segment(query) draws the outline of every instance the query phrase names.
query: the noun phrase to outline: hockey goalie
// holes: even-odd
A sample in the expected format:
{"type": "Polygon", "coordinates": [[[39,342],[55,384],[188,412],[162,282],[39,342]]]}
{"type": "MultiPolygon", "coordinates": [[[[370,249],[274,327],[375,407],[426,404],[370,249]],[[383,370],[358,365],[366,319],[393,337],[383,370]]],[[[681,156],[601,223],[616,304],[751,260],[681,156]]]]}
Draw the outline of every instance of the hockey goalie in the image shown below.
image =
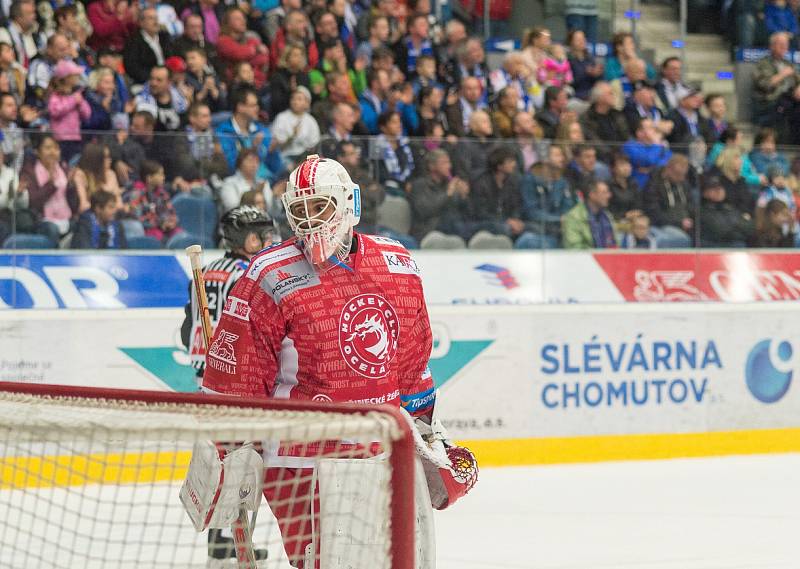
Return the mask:
{"type": "MultiPolygon", "coordinates": [[[[235,395],[247,398],[275,398],[398,405],[405,409],[417,430],[415,438],[421,465],[417,467],[433,508],[445,509],[467,493],[477,481],[477,462],[469,450],[454,446],[433,416],[436,394],[427,364],[432,345],[431,329],[417,265],[402,244],[386,237],[360,234],[353,230],[360,217],[360,191],[341,163],[311,155],[291,173],[282,202],[295,237],[255,255],[246,273],[232,290],[207,354],[203,389],[210,393],[235,395]]],[[[294,567],[309,569],[319,566],[319,534],[320,479],[326,474],[320,467],[318,448],[313,458],[299,444],[291,447],[260,448],[263,461],[263,494],[277,520],[285,552],[294,567]]],[[[261,464],[254,457],[257,450],[247,447],[226,453],[209,449],[194,456],[185,487],[213,485],[226,460],[235,476],[252,477],[261,464]]],[[[215,514],[209,504],[192,505],[199,530],[217,515],[217,523],[227,523],[233,514],[215,514]]],[[[363,448],[365,467],[379,449],[363,448]]]]}

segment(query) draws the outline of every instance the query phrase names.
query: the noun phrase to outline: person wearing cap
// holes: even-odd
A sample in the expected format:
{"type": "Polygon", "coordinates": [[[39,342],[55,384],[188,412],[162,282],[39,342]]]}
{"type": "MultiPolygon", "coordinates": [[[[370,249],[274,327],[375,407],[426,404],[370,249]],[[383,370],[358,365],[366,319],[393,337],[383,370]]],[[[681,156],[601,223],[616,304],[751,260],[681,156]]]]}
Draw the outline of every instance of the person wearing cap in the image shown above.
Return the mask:
{"type": "Polygon", "coordinates": [[[754,232],[754,224],[750,214],[738,210],[726,201],[726,190],[721,180],[717,176],[712,176],[703,181],[702,198],[699,214],[699,223],[700,247],[733,248],[742,248],[746,247],[754,232]]]}
{"type": "Polygon", "coordinates": [[[671,133],[674,127],[674,123],[670,120],[666,119],[661,109],[657,106],[655,85],[647,80],[643,81],[638,81],[633,84],[633,91],[631,96],[626,101],[623,111],[627,120],[630,131],[633,132],[637,124],[643,119],[648,119],[652,121],[654,126],[662,135],[667,136],[671,133]]]}
{"type": "Polygon", "coordinates": [[[291,164],[304,159],[307,153],[311,152],[320,142],[320,132],[318,123],[308,111],[311,104],[311,95],[309,90],[302,86],[298,86],[292,92],[290,99],[290,108],[278,114],[272,126],[273,138],[273,143],[279,150],[288,168],[292,168],[291,164]]]}
{"type": "Polygon", "coordinates": [[[73,157],[81,152],[81,122],[89,119],[92,113],[90,105],[83,96],[83,90],[79,87],[84,69],[70,60],[61,60],[55,67],[49,89],[50,93],[47,103],[48,112],[50,117],[50,127],[54,137],[60,144],[63,161],[69,162],[73,157]]]}
{"type": "Polygon", "coordinates": [[[669,112],[668,117],[674,124],[674,128],[667,138],[674,152],[688,153],[690,143],[699,139],[704,140],[707,135],[708,124],[707,119],[701,116],[699,110],[703,104],[703,95],[699,89],[691,87],[682,94],[678,107],[669,112]]]}
{"type": "Polygon", "coordinates": [[[150,70],[155,66],[163,66],[166,60],[171,54],[171,39],[168,33],[160,29],[156,8],[149,7],[142,10],[139,17],[139,31],[133,35],[126,41],[123,52],[123,58],[126,72],[135,84],[143,84],[148,80],[150,70]]]}

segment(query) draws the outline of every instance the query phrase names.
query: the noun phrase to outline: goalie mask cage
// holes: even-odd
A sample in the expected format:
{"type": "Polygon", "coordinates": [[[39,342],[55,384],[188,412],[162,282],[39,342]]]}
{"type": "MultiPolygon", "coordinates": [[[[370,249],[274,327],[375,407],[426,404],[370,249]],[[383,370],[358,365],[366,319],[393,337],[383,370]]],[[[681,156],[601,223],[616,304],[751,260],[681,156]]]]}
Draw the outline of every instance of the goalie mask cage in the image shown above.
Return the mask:
{"type": "Polygon", "coordinates": [[[0,566],[18,569],[93,569],[207,567],[207,534],[196,532],[178,497],[188,467],[194,443],[201,441],[260,441],[265,456],[289,445],[304,450],[303,465],[316,464],[333,456],[344,459],[363,456],[365,447],[380,455],[367,470],[353,466],[360,461],[343,459],[322,500],[312,500],[309,495],[322,487],[317,468],[287,468],[294,456],[276,458],[284,461],[281,469],[265,468],[265,472],[282,473],[266,479],[265,491],[273,500],[262,500],[254,533],[254,547],[268,549],[268,557],[259,567],[287,568],[287,554],[296,565],[298,545],[314,537],[324,544],[316,548],[314,566],[324,569],[341,567],[403,569],[414,568],[414,447],[410,427],[398,409],[326,403],[244,399],[222,396],[0,383],[0,566]],[[326,531],[350,536],[349,559],[344,563],[319,536],[326,531]],[[333,525],[320,530],[320,501],[323,517],[332,515],[333,525]],[[284,518],[279,526],[275,516],[284,518]]]}

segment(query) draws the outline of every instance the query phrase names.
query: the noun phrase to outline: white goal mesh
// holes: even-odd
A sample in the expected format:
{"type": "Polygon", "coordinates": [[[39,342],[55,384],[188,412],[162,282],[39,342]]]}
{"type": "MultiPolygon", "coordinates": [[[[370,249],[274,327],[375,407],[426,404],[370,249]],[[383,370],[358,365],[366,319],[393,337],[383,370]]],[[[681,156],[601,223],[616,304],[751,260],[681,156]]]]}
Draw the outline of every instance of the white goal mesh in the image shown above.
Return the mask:
{"type": "MultiPolygon", "coordinates": [[[[290,563],[333,569],[340,567],[410,569],[414,565],[413,446],[407,425],[396,410],[325,404],[302,405],[278,401],[256,402],[194,395],[0,384],[0,567],[73,569],[206,567],[226,561],[209,561],[207,534],[196,532],[178,497],[196,441],[254,441],[266,461],[264,494],[253,536],[254,547],[268,556],[257,567],[284,568],[290,563]],[[377,456],[368,461],[348,459],[377,456]]],[[[236,567],[235,558],[225,566],[236,567]]]]}

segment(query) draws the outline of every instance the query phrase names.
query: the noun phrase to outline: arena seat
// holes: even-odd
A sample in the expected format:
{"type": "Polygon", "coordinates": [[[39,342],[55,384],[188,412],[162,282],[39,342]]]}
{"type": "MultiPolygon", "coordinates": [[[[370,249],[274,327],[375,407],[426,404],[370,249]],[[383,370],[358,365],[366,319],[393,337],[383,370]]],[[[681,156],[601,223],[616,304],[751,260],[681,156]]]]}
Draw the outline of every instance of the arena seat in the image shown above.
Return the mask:
{"type": "Polygon", "coordinates": [[[142,249],[149,250],[162,248],[159,240],[153,237],[144,235],[137,235],[130,237],[126,236],[128,249],[142,249]]]}
{"type": "Polygon", "coordinates": [[[188,233],[181,233],[170,238],[166,244],[166,248],[171,249],[184,249],[192,245],[198,244],[205,249],[212,249],[216,248],[216,244],[214,240],[210,239],[205,236],[188,233]]]}
{"type": "Polygon", "coordinates": [[[190,234],[195,235],[196,242],[200,241],[202,243],[215,242],[215,234],[217,226],[217,208],[213,200],[185,194],[180,194],[173,199],[172,203],[178,217],[180,227],[190,234]]]}
{"type": "Polygon", "coordinates": [[[403,197],[387,195],[384,201],[377,209],[377,222],[379,226],[386,227],[398,233],[404,234],[408,234],[411,226],[411,207],[407,200],[403,197]]]}
{"type": "Polygon", "coordinates": [[[497,235],[483,230],[476,233],[469,241],[468,246],[471,249],[486,250],[511,250],[513,247],[513,243],[510,238],[504,235],[497,235]]]}
{"type": "Polygon", "coordinates": [[[420,241],[420,249],[437,250],[452,250],[465,249],[467,245],[461,237],[454,235],[450,235],[437,231],[431,231],[420,241]]]}
{"type": "Polygon", "coordinates": [[[3,243],[3,249],[51,249],[56,248],[52,241],[43,235],[33,234],[18,233],[8,237],[3,243]]]}

